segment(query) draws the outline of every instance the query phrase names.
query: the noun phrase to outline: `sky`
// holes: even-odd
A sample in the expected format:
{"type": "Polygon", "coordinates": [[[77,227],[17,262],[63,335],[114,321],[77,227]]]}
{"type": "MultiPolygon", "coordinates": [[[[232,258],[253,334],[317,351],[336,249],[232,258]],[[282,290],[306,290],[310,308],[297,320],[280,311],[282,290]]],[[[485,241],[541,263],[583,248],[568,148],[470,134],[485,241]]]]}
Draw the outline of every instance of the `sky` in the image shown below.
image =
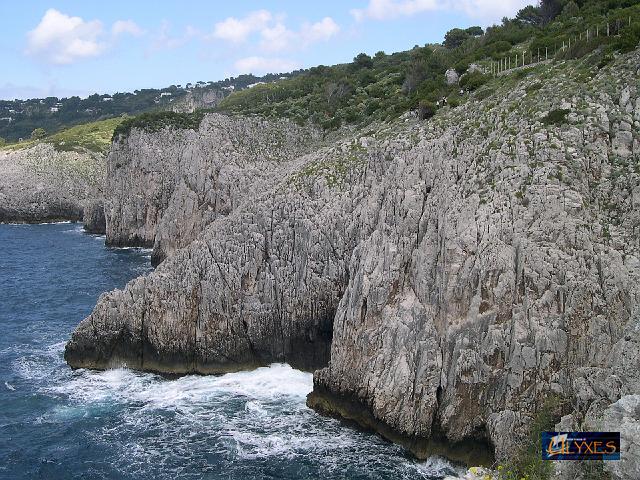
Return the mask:
{"type": "Polygon", "coordinates": [[[124,92],[145,88],[159,88],[203,81],[214,81],[244,73],[279,73],[322,64],[327,65],[348,62],[361,51],[371,55],[381,51],[392,53],[428,43],[440,42],[450,28],[477,25],[485,27],[499,22],[505,16],[511,16],[533,0],[282,0],[277,1],[129,0],[90,1],[86,0],[0,1],[0,53],[3,67],[0,76],[0,99],[26,98],[124,92]]]}

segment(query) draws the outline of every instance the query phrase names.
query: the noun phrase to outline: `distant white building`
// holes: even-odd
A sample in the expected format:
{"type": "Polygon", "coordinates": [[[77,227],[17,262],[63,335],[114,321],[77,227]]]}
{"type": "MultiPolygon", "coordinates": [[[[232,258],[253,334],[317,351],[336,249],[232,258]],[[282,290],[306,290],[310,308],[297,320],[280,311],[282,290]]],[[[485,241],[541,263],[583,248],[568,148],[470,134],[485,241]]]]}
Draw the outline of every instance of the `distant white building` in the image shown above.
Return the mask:
{"type": "Polygon", "coordinates": [[[55,106],[53,107],[51,107],[50,110],[51,113],[57,113],[59,111],[59,107],[55,106]]]}
{"type": "Polygon", "coordinates": [[[172,93],[170,92],[162,92],[160,95],[160,97],[172,96],[172,93]]]}
{"type": "Polygon", "coordinates": [[[114,101],[113,100],[113,98],[111,97],[105,97],[101,100],[104,102],[114,101]]]}
{"type": "Polygon", "coordinates": [[[265,84],[265,82],[257,82],[252,84],[251,84],[247,86],[247,88],[251,88],[254,87],[258,85],[265,84]]]}

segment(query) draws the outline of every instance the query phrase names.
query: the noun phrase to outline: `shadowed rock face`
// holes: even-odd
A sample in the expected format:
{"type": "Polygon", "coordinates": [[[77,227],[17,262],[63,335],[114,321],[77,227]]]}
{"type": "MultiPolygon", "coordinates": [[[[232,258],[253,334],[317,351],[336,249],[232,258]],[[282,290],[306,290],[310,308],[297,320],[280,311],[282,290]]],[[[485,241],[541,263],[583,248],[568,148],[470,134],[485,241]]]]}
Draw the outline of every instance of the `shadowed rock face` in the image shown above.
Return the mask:
{"type": "Polygon", "coordinates": [[[77,327],[64,355],[72,367],[107,368],[120,365],[166,372],[224,372],[276,361],[321,368],[314,375],[314,390],[308,404],[326,413],[348,417],[410,447],[419,456],[438,451],[439,445],[474,445],[476,460],[508,456],[546,398],[556,395],[571,401],[577,411],[596,415],[623,396],[638,394],[640,243],[638,239],[640,178],[635,167],[640,155],[637,128],[629,138],[627,126],[640,122],[636,51],[585,83],[583,73],[555,67],[556,82],[527,95],[530,80],[507,86],[490,98],[441,113],[429,123],[399,121],[273,167],[274,183],[255,188],[228,215],[216,217],[193,242],[171,255],[156,271],[100,298],[94,312],[77,327]],[[555,108],[571,109],[567,124],[546,126],[536,120],[555,108]]]}
{"type": "Polygon", "coordinates": [[[106,221],[104,213],[104,202],[100,198],[84,206],[83,218],[84,230],[88,233],[105,235],[106,231],[106,221]]]}
{"type": "Polygon", "coordinates": [[[53,146],[46,144],[42,144],[15,151],[0,151],[0,223],[36,223],[62,221],[82,221],[84,207],[99,196],[104,175],[105,165],[104,158],[100,155],[87,152],[60,152],[55,150],[53,146]]]}

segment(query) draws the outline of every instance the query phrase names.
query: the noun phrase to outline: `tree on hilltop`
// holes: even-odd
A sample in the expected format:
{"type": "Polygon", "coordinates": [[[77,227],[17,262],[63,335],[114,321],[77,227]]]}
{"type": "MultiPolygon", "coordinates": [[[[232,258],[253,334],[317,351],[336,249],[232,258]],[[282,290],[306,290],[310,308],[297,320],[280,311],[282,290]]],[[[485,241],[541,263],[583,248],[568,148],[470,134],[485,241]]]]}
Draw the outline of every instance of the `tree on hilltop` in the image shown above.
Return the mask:
{"type": "Polygon", "coordinates": [[[36,140],[46,137],[46,131],[42,128],[37,128],[32,131],[31,135],[31,139],[36,140]]]}

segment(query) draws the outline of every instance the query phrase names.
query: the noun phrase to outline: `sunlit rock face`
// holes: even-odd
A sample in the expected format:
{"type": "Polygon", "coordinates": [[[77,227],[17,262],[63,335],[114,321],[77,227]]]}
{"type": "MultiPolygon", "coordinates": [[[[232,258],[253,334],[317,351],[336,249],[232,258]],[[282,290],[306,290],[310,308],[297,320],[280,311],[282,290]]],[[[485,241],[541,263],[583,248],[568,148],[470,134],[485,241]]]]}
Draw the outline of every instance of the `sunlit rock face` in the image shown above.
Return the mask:
{"type": "MultiPolygon", "coordinates": [[[[555,81],[545,85],[536,75],[509,83],[482,101],[472,99],[456,110],[444,110],[426,124],[410,118],[375,126],[304,155],[271,162],[256,174],[261,180],[232,189],[175,187],[186,178],[216,178],[190,153],[208,127],[197,133],[134,134],[129,140],[182,167],[161,168],[161,172],[183,171],[170,189],[150,196],[162,199],[157,209],[146,200],[157,185],[168,185],[156,169],[138,178],[110,180],[114,192],[122,192],[122,202],[106,207],[109,238],[145,238],[167,254],[164,238],[170,239],[172,253],[153,274],[133,280],[125,289],[103,295],[92,314],[79,325],[66,349],[66,360],[74,367],[108,368],[125,364],[133,368],[175,373],[218,373],[282,360],[317,370],[309,405],[327,413],[350,418],[405,444],[419,455],[474,444],[475,459],[506,458],[547,399],[556,396],[577,413],[599,415],[623,396],[638,394],[640,261],[638,235],[640,198],[637,64],[637,51],[602,70],[579,71],[562,65],[543,67],[555,81]],[[232,207],[193,228],[182,244],[166,225],[190,225],[192,193],[226,191],[232,207]],[[557,110],[568,110],[566,118],[551,122],[557,110]]],[[[115,168],[120,149],[132,149],[133,143],[114,147],[109,168],[115,168]]],[[[245,169],[240,152],[234,165],[245,169]]]]}
{"type": "Polygon", "coordinates": [[[274,186],[279,179],[274,175],[283,164],[313,149],[320,139],[320,133],[312,128],[304,128],[287,121],[267,121],[255,118],[229,117],[214,114],[205,116],[198,131],[166,128],[154,134],[135,129],[130,134],[115,141],[108,157],[108,171],[105,190],[105,204],[107,244],[114,246],[134,246],[153,247],[153,263],[158,264],[177,249],[186,246],[200,234],[204,227],[219,217],[227,215],[247,200],[274,186]]]}
{"type": "Polygon", "coordinates": [[[35,223],[65,221],[82,221],[85,208],[101,198],[106,164],[103,154],[86,151],[59,151],[52,145],[43,143],[20,149],[0,151],[0,223],[35,223]]]}

